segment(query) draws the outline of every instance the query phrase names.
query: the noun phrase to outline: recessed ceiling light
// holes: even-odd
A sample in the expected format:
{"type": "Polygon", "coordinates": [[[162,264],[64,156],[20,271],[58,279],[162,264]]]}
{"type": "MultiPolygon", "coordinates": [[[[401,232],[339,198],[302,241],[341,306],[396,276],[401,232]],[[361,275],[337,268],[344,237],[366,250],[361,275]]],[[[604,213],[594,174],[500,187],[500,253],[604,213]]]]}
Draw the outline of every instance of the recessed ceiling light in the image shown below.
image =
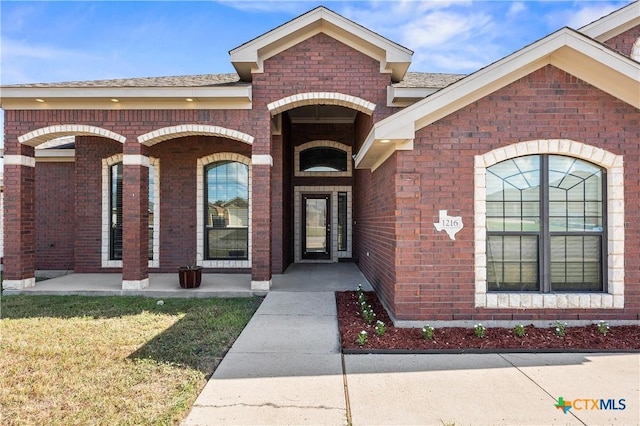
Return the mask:
{"type": "Polygon", "coordinates": [[[391,141],[390,139],[383,139],[379,141],[382,143],[385,144],[392,142],[391,141]]]}
{"type": "Polygon", "coordinates": [[[112,97],[111,102],[117,103],[120,102],[119,99],[113,98],[112,97]]]}
{"type": "Polygon", "coordinates": [[[189,98],[184,99],[188,102],[192,102],[195,100],[191,98],[189,98]]]}
{"type": "Polygon", "coordinates": [[[36,98],[35,101],[40,103],[44,103],[45,101],[45,100],[40,98],[36,98]]]}

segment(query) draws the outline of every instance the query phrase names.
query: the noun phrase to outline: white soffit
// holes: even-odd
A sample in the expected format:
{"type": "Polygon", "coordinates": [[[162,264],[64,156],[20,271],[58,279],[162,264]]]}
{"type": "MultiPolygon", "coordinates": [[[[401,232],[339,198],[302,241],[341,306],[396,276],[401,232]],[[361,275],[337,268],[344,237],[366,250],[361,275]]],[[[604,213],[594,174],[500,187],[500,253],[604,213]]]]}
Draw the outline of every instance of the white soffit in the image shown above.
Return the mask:
{"type": "Polygon", "coordinates": [[[637,108],[640,108],[640,64],[573,30],[564,28],[531,45],[476,72],[375,124],[366,139],[355,160],[356,168],[367,168],[374,169],[381,164],[398,149],[408,149],[416,131],[450,114],[547,65],[552,65],[582,80],[637,108]],[[388,146],[399,146],[391,151],[388,146]]]}
{"type": "Polygon", "coordinates": [[[601,42],[606,41],[640,24],[640,2],[636,1],[579,29],[580,32],[588,36],[601,42]]]}
{"type": "Polygon", "coordinates": [[[389,40],[323,7],[319,7],[307,13],[230,51],[231,61],[243,81],[251,81],[251,73],[263,73],[263,64],[265,60],[321,32],[343,43],[380,62],[380,70],[384,73],[391,73],[393,81],[401,81],[411,63],[412,51],[389,40]]]}

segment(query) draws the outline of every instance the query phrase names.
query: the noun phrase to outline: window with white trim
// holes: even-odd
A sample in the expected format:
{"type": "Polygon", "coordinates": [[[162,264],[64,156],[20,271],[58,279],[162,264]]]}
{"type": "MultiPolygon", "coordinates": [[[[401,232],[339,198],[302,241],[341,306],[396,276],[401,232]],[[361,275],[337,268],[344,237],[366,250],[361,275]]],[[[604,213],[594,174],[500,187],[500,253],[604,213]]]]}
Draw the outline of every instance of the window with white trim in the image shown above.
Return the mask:
{"type": "Polygon", "coordinates": [[[205,202],[204,209],[204,246],[205,260],[249,260],[249,165],[234,161],[223,160],[206,165],[204,171],[204,198],[205,202]]]}
{"type": "MultiPolygon", "coordinates": [[[[107,200],[106,211],[106,222],[103,226],[103,233],[106,225],[108,231],[108,241],[103,241],[103,267],[121,267],[123,251],[123,173],[124,169],[121,154],[103,160],[103,179],[106,179],[103,193],[107,200]]],[[[149,266],[158,267],[158,230],[159,220],[158,215],[159,211],[157,198],[159,194],[159,179],[157,167],[160,162],[156,159],[151,158],[149,168],[149,202],[148,235],[149,247],[148,252],[149,266]]]]}
{"type": "Polygon", "coordinates": [[[505,160],[486,168],[486,222],[487,290],[491,292],[509,291],[514,292],[606,292],[606,177],[605,170],[596,165],[580,159],[559,155],[529,155],[505,160]]]}
{"type": "Polygon", "coordinates": [[[295,176],[302,177],[350,177],[352,174],[352,161],[351,157],[352,149],[350,146],[338,142],[327,140],[316,140],[295,147],[294,168],[295,176]]]}

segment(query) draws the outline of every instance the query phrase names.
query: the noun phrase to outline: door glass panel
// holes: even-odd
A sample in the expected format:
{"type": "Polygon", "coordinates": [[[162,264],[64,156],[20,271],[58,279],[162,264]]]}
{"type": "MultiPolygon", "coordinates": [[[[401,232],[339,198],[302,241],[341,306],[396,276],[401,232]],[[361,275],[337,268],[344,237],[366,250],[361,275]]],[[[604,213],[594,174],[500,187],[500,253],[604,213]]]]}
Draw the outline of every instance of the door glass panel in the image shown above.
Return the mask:
{"type": "Polygon", "coordinates": [[[338,195],[338,251],[347,251],[347,192],[339,192],[338,195]]]}
{"type": "Polygon", "coordinates": [[[308,253],[325,253],[327,250],[327,234],[326,230],[327,208],[327,200],[323,198],[321,199],[305,198],[306,208],[306,232],[305,251],[308,253]]]}

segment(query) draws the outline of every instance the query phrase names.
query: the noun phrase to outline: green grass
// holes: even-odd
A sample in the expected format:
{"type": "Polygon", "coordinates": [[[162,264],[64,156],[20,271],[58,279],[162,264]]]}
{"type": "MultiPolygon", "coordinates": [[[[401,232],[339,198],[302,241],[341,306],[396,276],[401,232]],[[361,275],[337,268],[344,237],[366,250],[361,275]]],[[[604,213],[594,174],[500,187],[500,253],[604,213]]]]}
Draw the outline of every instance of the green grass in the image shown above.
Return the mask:
{"type": "Polygon", "coordinates": [[[0,425],[152,425],[177,424],[185,417],[198,394],[225,354],[260,304],[261,298],[221,299],[165,299],[163,305],[157,305],[157,299],[137,297],[25,296],[2,296],[0,318],[0,425]]]}

